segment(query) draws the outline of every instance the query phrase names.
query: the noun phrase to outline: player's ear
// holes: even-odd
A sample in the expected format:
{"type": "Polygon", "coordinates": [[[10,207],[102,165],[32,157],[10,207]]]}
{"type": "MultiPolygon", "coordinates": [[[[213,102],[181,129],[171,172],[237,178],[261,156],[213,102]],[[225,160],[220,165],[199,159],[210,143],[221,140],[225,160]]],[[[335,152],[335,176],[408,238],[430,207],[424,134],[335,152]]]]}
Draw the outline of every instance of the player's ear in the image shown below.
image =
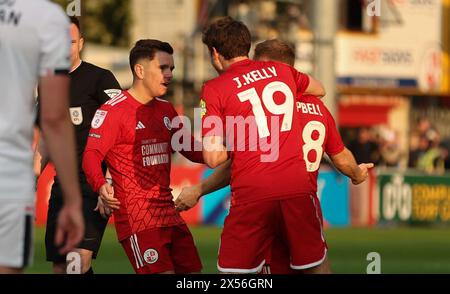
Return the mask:
{"type": "Polygon", "coordinates": [[[82,36],[79,41],[79,51],[81,52],[83,50],[84,46],[84,39],[82,36]]]}
{"type": "Polygon", "coordinates": [[[217,49],[213,47],[211,51],[211,56],[213,59],[214,60],[219,60],[219,54],[217,50],[215,50],[217,49]]]}
{"type": "Polygon", "coordinates": [[[144,66],[142,64],[136,63],[134,66],[134,71],[135,75],[139,80],[143,80],[144,78],[144,66]]]}

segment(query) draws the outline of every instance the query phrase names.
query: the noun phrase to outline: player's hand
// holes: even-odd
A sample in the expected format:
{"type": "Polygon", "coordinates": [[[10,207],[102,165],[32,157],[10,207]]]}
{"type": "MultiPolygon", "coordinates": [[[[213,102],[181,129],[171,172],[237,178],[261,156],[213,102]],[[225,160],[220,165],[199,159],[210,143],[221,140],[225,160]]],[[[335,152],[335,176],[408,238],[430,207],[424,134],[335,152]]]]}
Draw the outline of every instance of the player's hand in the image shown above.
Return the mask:
{"type": "Polygon", "coordinates": [[[103,203],[111,209],[115,210],[120,208],[120,202],[115,198],[114,197],[114,190],[113,186],[108,183],[106,183],[100,188],[99,193],[99,195],[102,199],[103,203]]]}
{"type": "Polygon", "coordinates": [[[357,185],[365,181],[368,177],[368,173],[369,169],[373,168],[375,164],[371,163],[363,163],[359,165],[359,168],[360,170],[357,178],[351,180],[354,185],[357,185]]]}
{"type": "Polygon", "coordinates": [[[194,185],[196,186],[187,187],[183,188],[181,192],[175,201],[175,206],[178,212],[179,211],[183,211],[188,210],[193,207],[197,204],[201,196],[200,186],[194,185]]]}
{"type": "Polygon", "coordinates": [[[99,211],[100,215],[104,218],[107,219],[112,215],[113,209],[110,208],[106,206],[103,202],[102,198],[99,196],[98,198],[98,202],[96,208],[95,207],[94,211],[99,211]]]}
{"type": "Polygon", "coordinates": [[[57,223],[55,238],[55,245],[59,247],[60,246],[64,246],[59,250],[60,254],[65,254],[73,250],[78,246],[82,239],[84,235],[84,222],[83,215],[81,209],[81,199],[79,202],[72,204],[64,204],[58,216],[57,223]]]}

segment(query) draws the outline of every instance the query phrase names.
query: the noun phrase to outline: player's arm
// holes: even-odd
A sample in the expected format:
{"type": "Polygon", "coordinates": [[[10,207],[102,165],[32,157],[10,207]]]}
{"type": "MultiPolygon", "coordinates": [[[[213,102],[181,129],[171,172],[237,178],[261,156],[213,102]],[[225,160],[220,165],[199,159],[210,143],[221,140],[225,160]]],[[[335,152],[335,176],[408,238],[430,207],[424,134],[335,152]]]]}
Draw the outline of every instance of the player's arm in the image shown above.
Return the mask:
{"type": "Polygon", "coordinates": [[[56,168],[62,186],[64,201],[64,205],[58,216],[55,238],[56,245],[65,245],[59,250],[62,254],[67,253],[78,245],[84,234],[84,223],[81,208],[82,201],[77,172],[74,129],[69,116],[69,88],[70,80],[67,73],[70,66],[70,49],[69,26],[67,18],[61,9],[55,5],[47,11],[51,17],[42,16],[46,20],[38,28],[41,46],[39,70],[40,76],[39,82],[40,96],[40,123],[43,137],[46,142],[49,155],[56,168]]]}
{"type": "Polygon", "coordinates": [[[65,201],[70,202],[81,203],[80,189],[78,183],[75,148],[75,141],[74,130],[67,110],[69,107],[68,98],[69,80],[68,76],[58,75],[40,78],[41,100],[41,126],[43,139],[46,143],[46,148],[56,168],[65,196],[65,201]]]}
{"type": "Polygon", "coordinates": [[[195,145],[197,144],[201,144],[200,142],[196,143],[195,137],[191,136],[191,149],[189,150],[181,150],[180,153],[181,154],[186,158],[191,161],[197,163],[204,164],[205,162],[204,160],[202,151],[195,151],[195,145]]]}
{"type": "Polygon", "coordinates": [[[229,185],[231,177],[231,161],[227,160],[226,162],[218,166],[210,176],[206,179],[202,181],[198,184],[190,187],[183,188],[180,194],[175,201],[175,205],[178,211],[188,210],[193,207],[199,202],[200,198],[206,195],[223,188],[229,185]]]}
{"type": "Polygon", "coordinates": [[[215,168],[226,161],[228,158],[228,153],[224,144],[224,125],[222,115],[223,108],[221,104],[222,102],[221,96],[211,87],[206,84],[202,90],[202,111],[203,115],[202,120],[202,148],[204,162],[211,168],[215,168]]]}
{"type": "Polygon", "coordinates": [[[358,165],[351,151],[344,147],[344,150],[337,154],[330,157],[333,163],[338,170],[350,178],[351,178],[353,184],[357,185],[363,182],[367,179],[368,175],[368,170],[374,167],[374,163],[363,163],[358,165]]]}
{"type": "Polygon", "coordinates": [[[308,94],[317,96],[322,97],[326,95],[326,92],[324,87],[321,82],[308,75],[296,70],[295,68],[291,67],[291,70],[294,76],[297,86],[297,95],[308,94]]]}
{"type": "Polygon", "coordinates": [[[317,103],[321,103],[321,107],[327,123],[327,132],[325,144],[325,152],[327,153],[335,167],[341,172],[350,178],[355,185],[362,183],[368,178],[368,170],[374,166],[372,163],[365,163],[358,165],[351,151],[345,147],[333,117],[327,108],[319,99],[317,103]]]}
{"type": "Polygon", "coordinates": [[[203,155],[201,150],[197,152],[197,146],[201,146],[201,142],[196,141],[192,134],[190,129],[184,127],[183,120],[178,116],[177,112],[171,103],[170,105],[171,109],[170,109],[172,120],[172,136],[176,136],[179,137],[180,142],[177,143],[183,148],[174,148],[179,146],[174,146],[172,141],[172,150],[178,151],[182,155],[189,160],[196,163],[204,164],[203,155]],[[185,150],[184,146],[184,142],[183,142],[185,138],[189,138],[190,145],[188,150],[185,150]]]}
{"type": "Polygon", "coordinates": [[[82,167],[88,182],[94,191],[98,193],[102,198],[104,204],[113,209],[119,209],[120,203],[114,196],[114,190],[112,185],[106,179],[102,169],[102,162],[109,151],[115,144],[119,137],[120,133],[120,123],[116,122],[120,120],[120,116],[112,117],[116,114],[111,109],[111,107],[105,105],[97,111],[93,119],[89,136],[83,156],[82,167]]]}
{"type": "Polygon", "coordinates": [[[211,168],[215,168],[226,161],[228,158],[228,153],[225,146],[223,144],[223,137],[219,136],[208,136],[203,138],[203,157],[205,164],[211,168]]]}
{"type": "Polygon", "coordinates": [[[305,93],[305,94],[309,94],[321,97],[324,97],[326,94],[325,88],[321,82],[308,75],[309,81],[308,87],[306,88],[305,93]]]}

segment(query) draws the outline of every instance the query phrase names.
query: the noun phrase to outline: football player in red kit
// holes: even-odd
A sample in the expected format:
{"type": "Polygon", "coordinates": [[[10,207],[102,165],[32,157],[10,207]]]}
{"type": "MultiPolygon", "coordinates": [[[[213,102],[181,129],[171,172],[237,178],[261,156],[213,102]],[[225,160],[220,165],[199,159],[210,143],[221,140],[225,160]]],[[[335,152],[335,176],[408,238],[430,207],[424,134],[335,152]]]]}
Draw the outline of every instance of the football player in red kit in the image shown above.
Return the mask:
{"type": "MultiPolygon", "coordinates": [[[[357,165],[352,154],[343,144],[333,118],[323,103],[318,97],[311,95],[302,95],[297,98],[295,112],[299,114],[299,129],[301,136],[299,140],[302,151],[302,155],[310,184],[310,193],[305,198],[311,201],[295,208],[292,215],[287,214],[288,221],[297,221],[296,226],[303,228],[303,234],[289,236],[285,225],[279,225],[271,246],[266,255],[266,265],[264,271],[279,274],[312,273],[331,273],[326,254],[327,248],[322,229],[323,220],[319,201],[317,197],[317,183],[318,171],[323,153],[326,152],[339,170],[351,178],[354,184],[359,184],[367,178],[367,170],[373,164],[365,164],[357,165]],[[296,258],[292,258],[292,252],[297,252],[296,258]]],[[[198,185],[184,189],[176,201],[177,209],[186,210],[195,205],[201,197],[227,185],[230,178],[229,162],[218,167],[210,177],[198,185]]],[[[295,54],[291,47],[282,41],[276,40],[270,40],[257,45],[255,51],[255,60],[275,60],[294,66],[295,54]]],[[[302,172],[298,171],[299,181],[307,185],[300,176],[302,172]]]]}
{"type": "MultiPolygon", "coordinates": [[[[266,262],[266,254],[282,222],[289,242],[297,242],[305,229],[296,217],[298,208],[308,206],[308,213],[302,221],[307,222],[316,212],[310,196],[311,189],[302,152],[300,122],[300,115],[295,111],[296,97],[304,93],[322,96],[326,93],[319,82],[283,63],[253,61],[248,58],[251,42],[251,37],[247,27],[242,23],[227,16],[215,22],[206,29],[203,35],[203,41],[210,50],[212,65],[220,72],[220,76],[205,83],[201,96],[204,107],[203,126],[204,162],[213,168],[227,161],[229,151],[231,158],[231,187],[232,195],[230,212],[226,219],[221,237],[218,262],[219,271],[225,273],[258,273],[266,262]]],[[[301,265],[303,261],[300,251],[290,247],[293,265],[301,265]]],[[[324,250],[318,249],[307,257],[315,262],[323,258],[324,250]]]]}
{"type": "MultiPolygon", "coordinates": [[[[140,40],[130,52],[130,64],[133,74],[133,84],[131,88],[107,102],[98,110],[94,118],[83,160],[83,168],[90,184],[102,197],[109,207],[117,209],[114,213],[116,230],[119,239],[135,271],[140,274],[163,273],[177,273],[182,274],[199,272],[202,267],[192,236],[184,221],[174,207],[170,186],[171,155],[174,151],[171,142],[173,134],[180,129],[171,124],[177,114],[172,104],[157,97],[165,95],[173,76],[172,72],[174,68],[173,50],[170,44],[156,40],[140,40]],[[107,163],[114,185],[110,185],[102,174],[101,163],[104,159],[107,163]]],[[[193,162],[203,162],[201,152],[186,151],[181,153],[193,162]]]]}

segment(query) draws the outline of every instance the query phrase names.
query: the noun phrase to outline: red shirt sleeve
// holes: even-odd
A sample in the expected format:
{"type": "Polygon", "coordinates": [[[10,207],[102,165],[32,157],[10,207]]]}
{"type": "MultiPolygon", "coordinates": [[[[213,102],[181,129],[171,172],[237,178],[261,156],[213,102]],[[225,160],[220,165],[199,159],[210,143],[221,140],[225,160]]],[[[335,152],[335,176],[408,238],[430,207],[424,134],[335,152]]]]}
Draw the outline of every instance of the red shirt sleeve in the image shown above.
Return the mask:
{"type": "Polygon", "coordinates": [[[325,144],[325,152],[330,156],[336,155],[344,150],[345,146],[343,143],[342,139],[336,125],[335,121],[333,117],[329,111],[325,106],[324,103],[322,107],[327,120],[327,138],[325,144]]]}
{"type": "MultiPolygon", "coordinates": [[[[194,136],[192,136],[191,130],[185,127],[180,118],[181,123],[176,125],[172,129],[172,137],[176,132],[181,132],[183,136],[181,136],[181,142],[177,142],[182,146],[184,146],[183,138],[190,137],[190,146],[188,150],[183,149],[178,152],[183,155],[183,156],[193,162],[204,164],[203,156],[201,149],[201,142],[196,142],[194,136]]],[[[172,104],[170,104],[171,119],[172,123],[177,116],[178,118],[178,114],[172,104]]],[[[173,150],[174,146],[171,146],[173,150]]]]}
{"type": "Polygon", "coordinates": [[[221,103],[220,96],[212,87],[207,84],[205,84],[202,89],[200,105],[202,114],[202,137],[209,136],[224,136],[224,132],[223,127],[224,126],[223,113],[222,114],[223,109],[221,103]]]}
{"type": "Polygon", "coordinates": [[[106,183],[101,166],[101,163],[109,151],[116,143],[120,134],[120,120],[117,114],[111,112],[111,107],[104,104],[96,113],[92,121],[88,141],[84,153],[82,166],[88,182],[96,193],[104,183],[106,183]]]}
{"type": "Polygon", "coordinates": [[[292,73],[293,73],[297,88],[297,97],[298,97],[303,94],[304,94],[309,85],[310,81],[309,76],[303,73],[296,70],[295,68],[291,67],[291,69],[292,73]]]}

